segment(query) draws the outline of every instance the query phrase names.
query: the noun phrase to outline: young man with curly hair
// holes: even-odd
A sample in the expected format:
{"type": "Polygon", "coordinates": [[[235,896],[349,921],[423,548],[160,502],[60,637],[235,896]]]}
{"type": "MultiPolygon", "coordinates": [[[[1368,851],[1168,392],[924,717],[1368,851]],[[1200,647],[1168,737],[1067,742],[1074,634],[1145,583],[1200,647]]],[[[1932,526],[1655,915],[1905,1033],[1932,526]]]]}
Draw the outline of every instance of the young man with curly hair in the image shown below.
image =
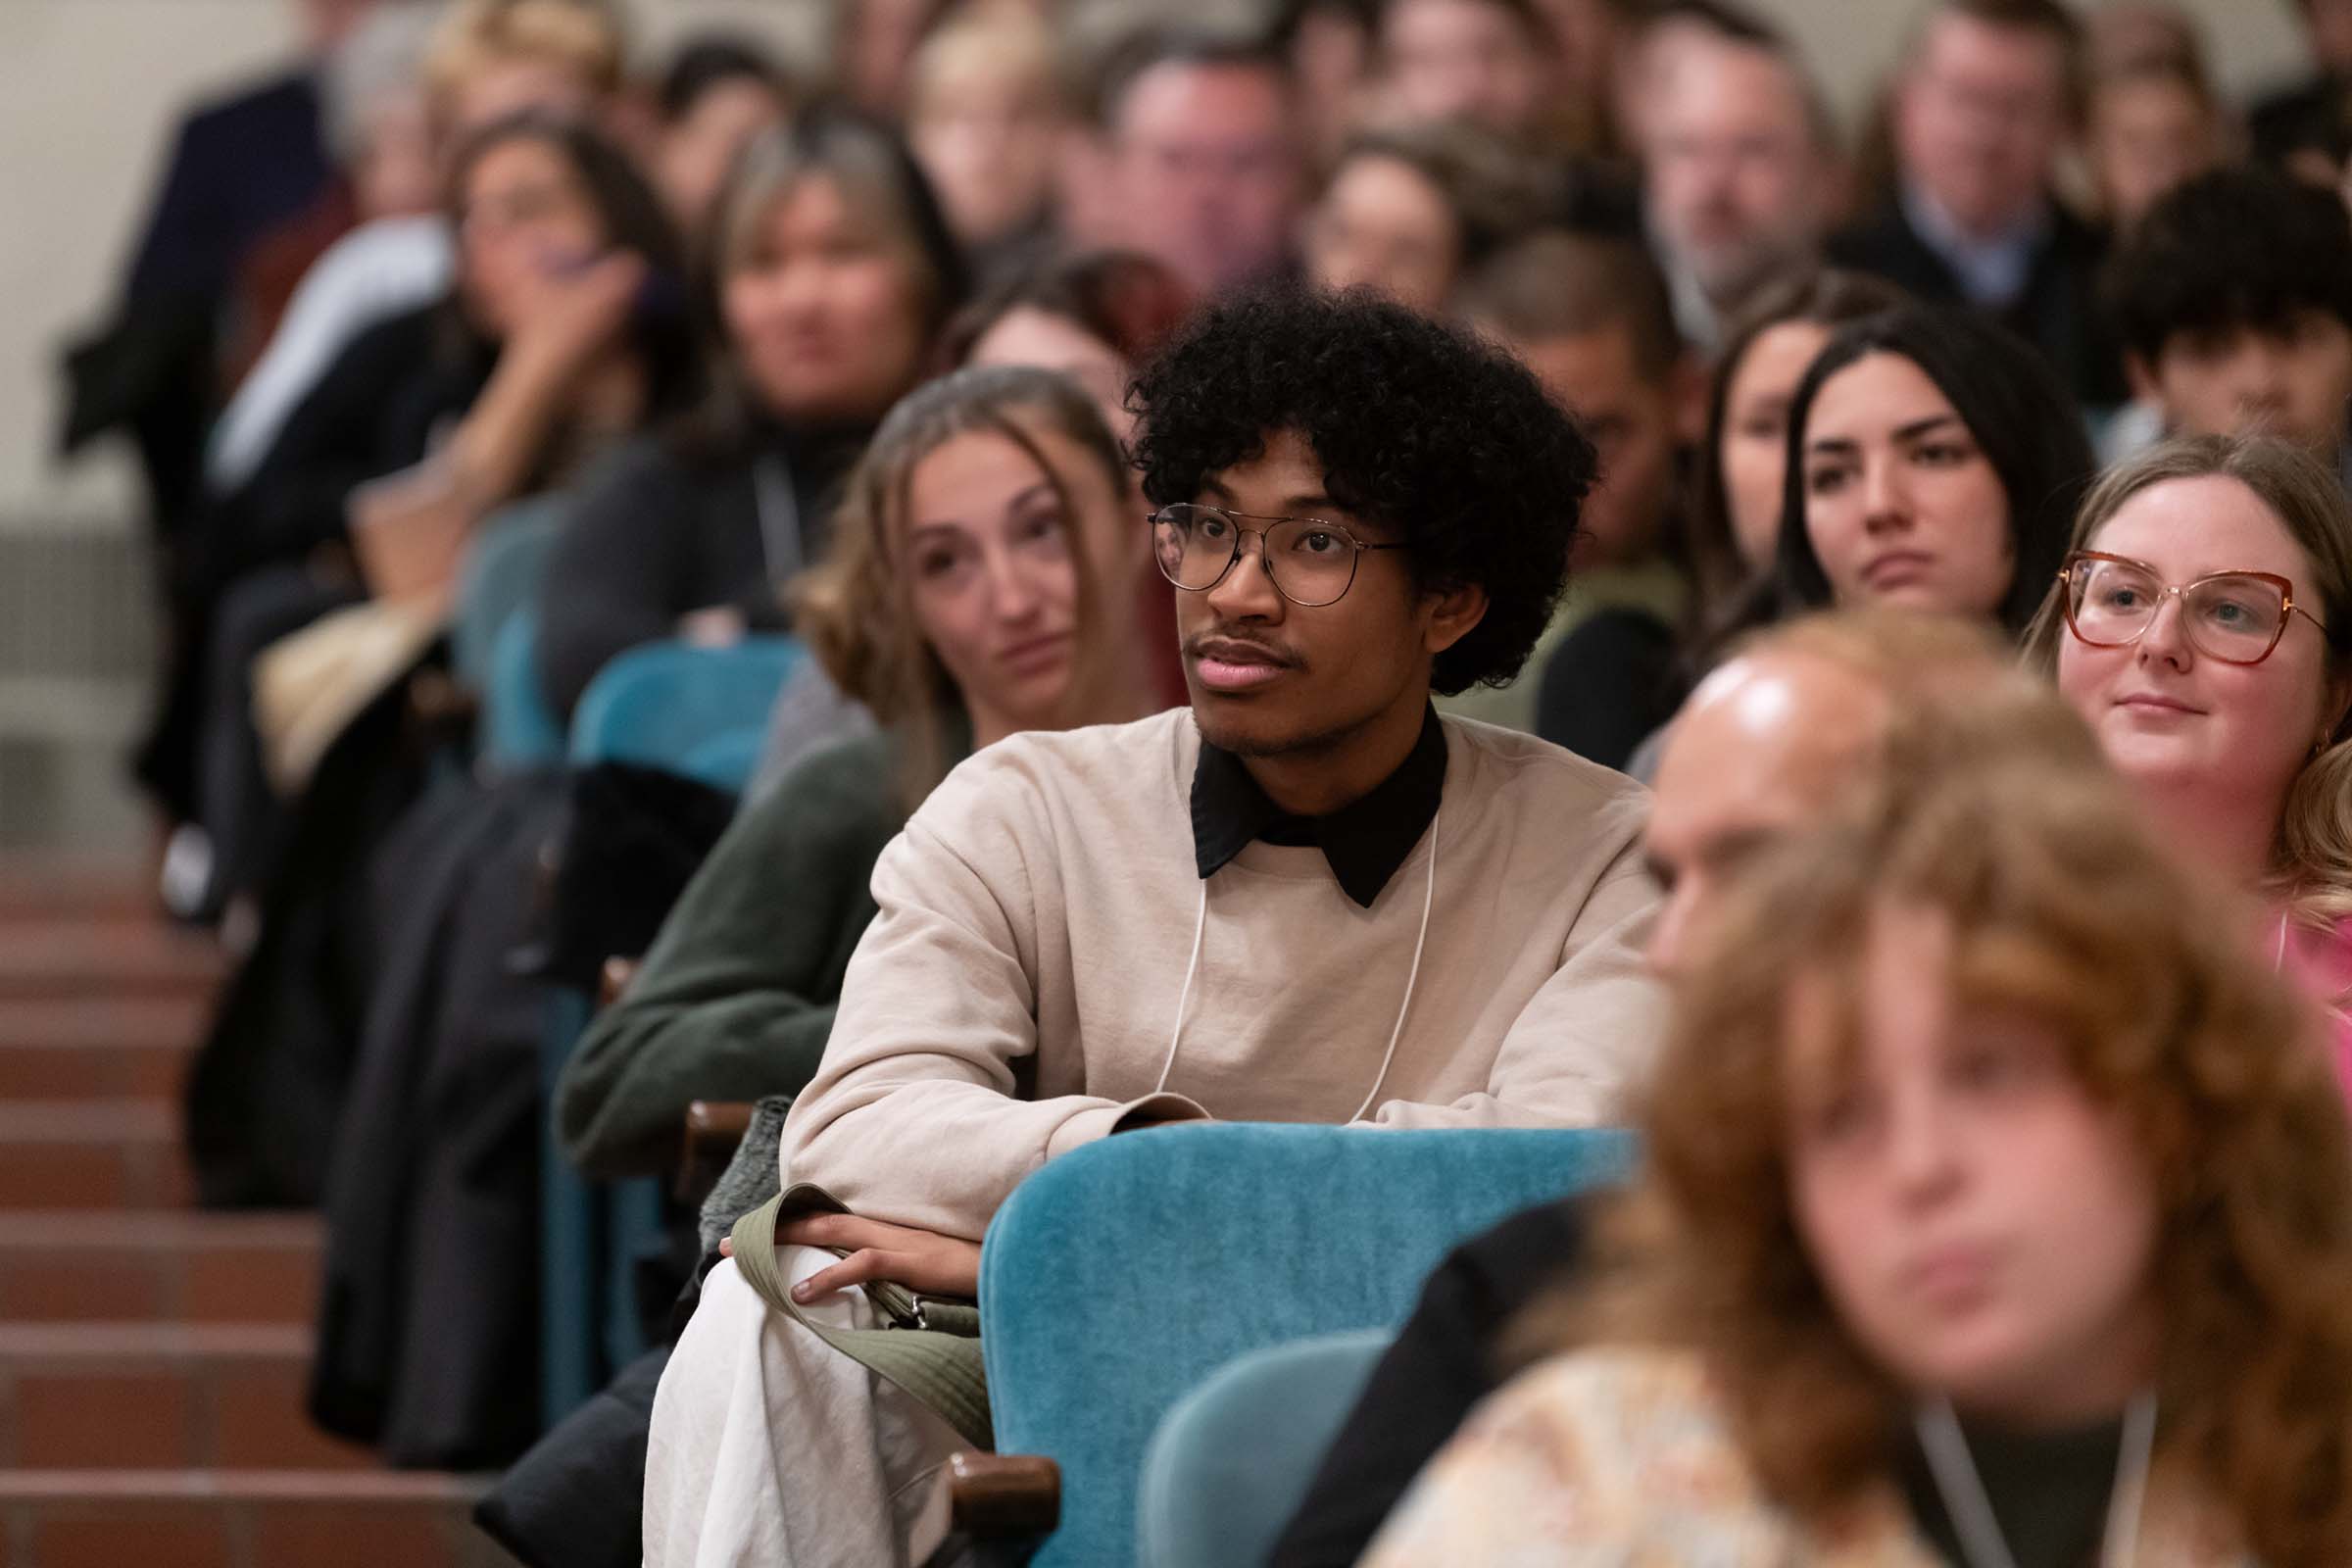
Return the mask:
{"type": "Polygon", "coordinates": [[[862,1361],[855,1333],[877,1325],[875,1285],[951,1298],[975,1295],[981,1235],[1015,1184],[1045,1161],[1101,1137],[1205,1117],[1419,1127],[1591,1124],[1614,1119],[1662,1030],[1662,1003],[1638,955],[1658,893],[1640,858],[1646,798],[1630,781],[1527,736],[1436,715],[1430,696],[1512,676],[1551,615],[1594,455],[1530,373],[1498,352],[1384,301],[1291,297],[1212,310],[1141,377],[1139,455],[1158,563],[1174,585],[1191,706],[1130,725],[1015,737],[965,761],[923,805],[875,868],[877,915],[851,961],[833,1036],[783,1135],[784,1200],[711,1274],[658,1396],[647,1481],[646,1562],[919,1563],[945,1527],[940,1466],[975,1434],[931,1388],[921,1399],[862,1361]]]}

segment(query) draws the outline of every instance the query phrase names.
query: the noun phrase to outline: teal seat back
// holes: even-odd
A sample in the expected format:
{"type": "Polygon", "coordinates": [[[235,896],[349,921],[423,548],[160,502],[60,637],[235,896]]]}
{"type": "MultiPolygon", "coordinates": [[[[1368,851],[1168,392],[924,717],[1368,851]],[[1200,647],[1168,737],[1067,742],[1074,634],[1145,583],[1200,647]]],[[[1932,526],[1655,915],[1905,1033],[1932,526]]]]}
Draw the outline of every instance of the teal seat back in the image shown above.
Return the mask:
{"type": "Polygon", "coordinates": [[[781,686],[805,653],[797,640],[757,636],[722,648],[705,648],[673,643],[647,645],[617,656],[591,681],[574,714],[568,755],[576,765],[614,761],[686,773],[692,759],[725,737],[763,730],[781,686]]]}
{"type": "Polygon", "coordinates": [[[1177,1402],[1157,1429],[1147,1453],[1139,1492],[1137,1560],[1141,1568],[1214,1568],[1266,1561],[1393,1336],[1384,1329],[1364,1329],[1307,1339],[1245,1354],[1224,1366],[1177,1402]]]}
{"type": "Polygon", "coordinates": [[[514,614],[534,604],[549,559],[564,522],[565,502],[560,496],[541,496],[506,508],[489,518],[478,531],[463,564],[450,634],[453,670],[461,681],[477,692],[488,690],[498,635],[514,614]]]}
{"type": "Polygon", "coordinates": [[[564,755],[564,734],[540,688],[536,659],[537,610],[528,602],[509,614],[493,638],[488,676],[482,687],[482,722],[476,746],[482,760],[494,773],[513,774],[559,765],[564,755]]]}
{"type": "MultiPolygon", "coordinates": [[[[715,649],[667,643],[643,646],[615,657],[593,680],[575,710],[567,756],[575,767],[611,761],[663,769],[739,794],[755,765],[770,710],[803,650],[790,639],[762,637],[715,649]]],[[[648,1179],[590,1184],[564,1159],[550,1118],[542,1127],[542,1403],[548,1426],[560,1420],[645,1349],[635,1289],[637,1263],[666,1247],[666,1201],[660,1183],[648,1179]]],[[[544,1095],[551,1104],[564,1067],[592,1015],[589,998],[560,990],[552,997],[541,1064],[544,1095]]]]}
{"type": "Polygon", "coordinates": [[[1427,1275],[1453,1246],[1519,1209],[1622,1179],[1634,1156],[1631,1135],[1606,1131],[1385,1131],[1369,1128],[1228,1123],[1176,1125],[1117,1135],[1046,1163],[1013,1193],[987,1233],[981,1268],[984,1353],[1000,1450],[1053,1457],[1063,1471],[1061,1523],[1033,1560],[1050,1568],[1101,1568],[1134,1559],[1138,1480],[1149,1440],[1172,1404],[1236,1356],[1308,1336],[1399,1325],[1427,1275]]]}
{"type": "Polygon", "coordinates": [[[701,743],[682,758],[680,768],[684,775],[712,787],[741,797],[749,787],[765,750],[767,739],[765,726],[735,730],[701,743]]]}

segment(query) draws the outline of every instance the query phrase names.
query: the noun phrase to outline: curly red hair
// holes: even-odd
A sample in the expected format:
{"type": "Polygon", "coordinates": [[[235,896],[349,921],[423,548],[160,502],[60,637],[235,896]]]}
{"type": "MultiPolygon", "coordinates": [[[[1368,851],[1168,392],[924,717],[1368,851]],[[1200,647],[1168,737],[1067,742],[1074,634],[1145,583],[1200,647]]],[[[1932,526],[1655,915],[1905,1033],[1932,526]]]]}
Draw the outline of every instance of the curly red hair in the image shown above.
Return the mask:
{"type": "Polygon", "coordinates": [[[1785,1145],[1792,1033],[1786,1004],[1792,973],[1822,976],[1850,1006],[1872,916],[1890,903],[1941,912],[1959,938],[1952,982],[1973,995],[2030,1008],[2058,1027],[2085,1089],[2123,1114],[2163,1186],[2151,1289],[2162,1314],[2160,1459],[2227,1518],[2268,1568],[2336,1568],[2352,1559],[2352,1140],[2314,1014],[2215,911],[2236,907],[2157,850],[2116,783],[2095,768],[2051,766],[1997,710],[1933,727],[1896,746],[1870,803],[1842,821],[1765,859],[1710,928],[1645,1109],[1647,1171],[1609,1228],[1615,1265],[1570,1317],[1576,1337],[1663,1341],[1699,1351],[1718,1377],[1743,1448],[1767,1489],[1793,1508],[1821,1518],[1886,1476],[1906,1401],[1841,1326],[1798,1235],[1785,1145]]]}

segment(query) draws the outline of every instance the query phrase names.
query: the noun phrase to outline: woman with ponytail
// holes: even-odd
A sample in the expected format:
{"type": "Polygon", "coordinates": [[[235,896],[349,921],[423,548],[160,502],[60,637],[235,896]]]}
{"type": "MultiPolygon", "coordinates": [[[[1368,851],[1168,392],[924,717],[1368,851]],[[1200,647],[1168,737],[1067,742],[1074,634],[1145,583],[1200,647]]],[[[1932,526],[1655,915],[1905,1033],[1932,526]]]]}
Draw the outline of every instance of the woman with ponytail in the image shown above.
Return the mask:
{"type": "Polygon", "coordinates": [[[2085,499],[2060,577],[2028,636],[2029,654],[2096,731],[2105,754],[2181,850],[2216,865],[2262,899],[2258,927],[2265,956],[2304,979],[2333,1010],[2339,1068],[2352,1087],[2352,513],[2337,476],[2300,451],[2274,440],[2213,437],[2166,443],[2111,470],[2085,499]]]}

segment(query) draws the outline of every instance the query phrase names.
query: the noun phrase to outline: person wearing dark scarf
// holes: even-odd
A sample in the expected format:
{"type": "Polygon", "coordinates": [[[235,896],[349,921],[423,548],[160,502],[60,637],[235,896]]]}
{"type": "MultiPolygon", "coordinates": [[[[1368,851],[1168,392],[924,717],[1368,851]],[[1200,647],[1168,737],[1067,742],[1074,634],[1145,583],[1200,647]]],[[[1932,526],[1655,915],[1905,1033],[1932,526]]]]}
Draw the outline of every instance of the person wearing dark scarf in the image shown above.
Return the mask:
{"type": "Polygon", "coordinates": [[[965,270],[930,188],[896,137],[840,112],[822,112],[755,140],[738,164],[714,213],[700,307],[725,357],[713,399],[694,417],[636,444],[583,491],[549,565],[540,602],[539,680],[553,710],[566,716],[598,670],[620,651],[670,636],[718,641],[789,624],[776,587],[821,557],[837,486],[883,413],[924,375],[935,336],[965,294],[965,270]]]}

